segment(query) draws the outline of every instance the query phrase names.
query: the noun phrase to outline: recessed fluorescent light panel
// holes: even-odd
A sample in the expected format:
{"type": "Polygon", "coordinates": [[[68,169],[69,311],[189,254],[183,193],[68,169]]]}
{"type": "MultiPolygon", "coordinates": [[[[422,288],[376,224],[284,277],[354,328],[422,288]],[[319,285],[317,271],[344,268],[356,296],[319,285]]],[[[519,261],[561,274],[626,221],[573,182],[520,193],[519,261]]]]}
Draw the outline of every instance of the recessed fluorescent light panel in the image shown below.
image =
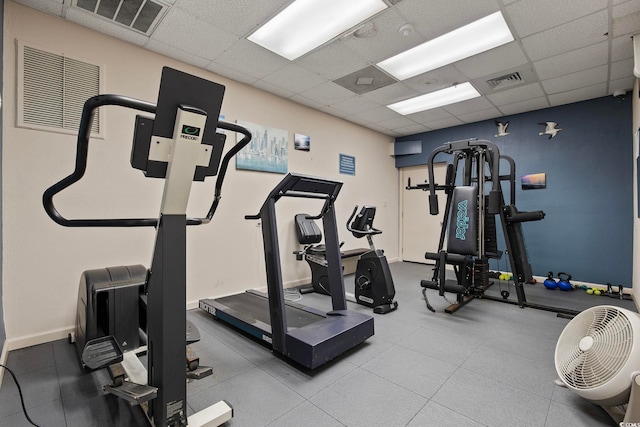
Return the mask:
{"type": "Polygon", "coordinates": [[[388,7],[382,0],[359,0],[355,1],[335,0],[297,0],[248,37],[249,40],[264,47],[292,61],[388,7]]]}
{"type": "Polygon", "coordinates": [[[497,12],[486,17],[471,23],[381,62],[376,65],[381,68],[399,80],[403,80],[441,67],[491,49],[513,41],[514,38],[507,25],[501,12],[497,12]]]}
{"type": "Polygon", "coordinates": [[[460,84],[413,98],[392,104],[386,106],[402,115],[406,115],[455,103],[481,96],[479,92],[468,82],[460,84]]]}

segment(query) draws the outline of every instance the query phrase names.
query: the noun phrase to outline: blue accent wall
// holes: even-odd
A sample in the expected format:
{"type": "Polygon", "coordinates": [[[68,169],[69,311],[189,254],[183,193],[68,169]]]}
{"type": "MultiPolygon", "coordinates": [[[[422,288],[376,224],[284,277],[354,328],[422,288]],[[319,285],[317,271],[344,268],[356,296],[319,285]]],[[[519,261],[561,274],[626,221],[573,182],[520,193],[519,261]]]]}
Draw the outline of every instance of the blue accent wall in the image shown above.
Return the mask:
{"type": "MultiPolygon", "coordinates": [[[[527,244],[529,258],[535,275],[546,276],[548,271],[570,273],[575,280],[597,283],[632,286],[633,211],[633,193],[632,117],[631,96],[621,100],[610,96],[496,119],[502,122],[509,122],[506,137],[495,137],[497,130],[494,120],[490,120],[398,138],[397,142],[422,140],[422,153],[396,157],[396,168],[425,164],[433,149],[447,142],[471,138],[485,139],[495,143],[503,154],[510,156],[516,161],[516,206],[520,211],[543,210],[547,216],[542,221],[523,223],[523,231],[527,244]],[[546,173],[547,189],[521,190],[520,176],[535,173],[546,173]],[[539,122],[555,121],[562,130],[552,139],[538,134],[545,129],[539,122]]],[[[493,260],[490,268],[506,270],[504,259],[498,266],[493,260]]],[[[447,155],[439,155],[435,160],[448,161],[447,155]]]]}

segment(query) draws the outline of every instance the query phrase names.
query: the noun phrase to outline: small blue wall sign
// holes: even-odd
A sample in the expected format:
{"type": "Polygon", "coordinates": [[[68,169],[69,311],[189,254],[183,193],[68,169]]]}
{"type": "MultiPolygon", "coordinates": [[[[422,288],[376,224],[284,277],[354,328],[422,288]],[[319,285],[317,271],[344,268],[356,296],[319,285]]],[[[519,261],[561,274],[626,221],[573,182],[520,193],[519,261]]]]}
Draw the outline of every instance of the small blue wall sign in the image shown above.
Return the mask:
{"type": "Polygon", "coordinates": [[[339,173],[349,175],[355,176],[355,162],[356,160],[354,156],[347,155],[343,154],[339,154],[339,173]]]}

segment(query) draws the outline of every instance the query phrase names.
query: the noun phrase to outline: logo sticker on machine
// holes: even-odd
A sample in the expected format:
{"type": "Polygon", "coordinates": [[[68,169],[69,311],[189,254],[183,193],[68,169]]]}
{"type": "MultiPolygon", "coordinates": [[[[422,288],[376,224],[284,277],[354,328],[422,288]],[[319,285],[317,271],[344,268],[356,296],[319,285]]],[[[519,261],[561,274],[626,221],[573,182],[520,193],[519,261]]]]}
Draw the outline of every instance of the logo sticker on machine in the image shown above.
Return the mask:
{"type": "Polygon", "coordinates": [[[462,240],[466,240],[466,232],[469,227],[468,204],[468,200],[462,200],[457,204],[456,225],[456,238],[462,240]]]}
{"type": "Polygon", "coordinates": [[[201,128],[193,126],[186,125],[182,125],[181,135],[181,138],[191,140],[196,140],[199,135],[200,135],[201,129],[201,128]]]}

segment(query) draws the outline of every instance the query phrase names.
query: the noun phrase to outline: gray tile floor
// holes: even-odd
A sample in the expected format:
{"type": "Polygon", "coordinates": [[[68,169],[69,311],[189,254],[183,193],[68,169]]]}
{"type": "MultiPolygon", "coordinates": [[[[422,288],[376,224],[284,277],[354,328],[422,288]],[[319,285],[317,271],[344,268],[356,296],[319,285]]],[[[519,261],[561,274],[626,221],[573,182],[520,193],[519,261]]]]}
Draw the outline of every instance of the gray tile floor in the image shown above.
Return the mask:
{"type": "MultiPolygon", "coordinates": [[[[375,315],[375,336],[357,348],[324,367],[312,372],[301,370],[272,355],[268,349],[211,318],[208,314],[198,310],[188,311],[188,318],[199,327],[203,339],[194,345],[203,363],[214,367],[214,376],[188,384],[188,405],[196,412],[224,398],[234,406],[235,414],[228,426],[539,426],[604,426],[615,425],[602,409],[553,384],[556,377],[553,358],[556,341],[568,320],[556,317],[553,313],[485,300],[472,302],[453,315],[441,312],[447,304],[432,291],[430,301],[439,312],[430,313],[421,298],[419,280],[431,275],[431,266],[407,263],[395,263],[391,266],[397,293],[398,311],[383,316],[375,315]]],[[[99,390],[108,380],[105,372],[81,372],[73,346],[63,340],[10,352],[7,363],[19,377],[29,414],[41,426],[132,426],[145,425],[141,411],[99,390]]],[[[19,401],[17,390],[10,376],[5,374],[0,394],[0,426],[27,426],[19,401]]],[[[328,297],[312,294],[303,296],[302,304],[329,308],[328,297]]],[[[557,294],[559,305],[583,298],[582,292],[557,294]]],[[[591,296],[587,304],[610,304],[617,300],[591,296]]],[[[526,288],[531,300],[544,287],[540,284],[526,288]]],[[[347,288],[353,288],[353,276],[346,276],[347,288]]],[[[352,305],[355,310],[369,311],[365,307],[352,305]]],[[[539,297],[548,299],[551,293],[539,297]]]]}

